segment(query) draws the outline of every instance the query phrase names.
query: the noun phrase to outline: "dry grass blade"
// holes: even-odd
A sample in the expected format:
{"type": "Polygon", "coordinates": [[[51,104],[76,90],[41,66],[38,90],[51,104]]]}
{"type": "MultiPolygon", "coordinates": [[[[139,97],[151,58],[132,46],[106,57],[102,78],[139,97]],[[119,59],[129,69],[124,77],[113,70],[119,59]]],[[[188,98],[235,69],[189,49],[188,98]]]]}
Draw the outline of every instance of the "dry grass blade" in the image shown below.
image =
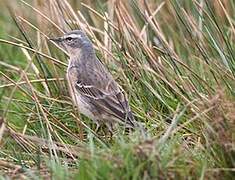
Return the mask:
{"type": "Polygon", "coordinates": [[[21,44],[15,43],[7,40],[1,39],[0,38],[0,42],[3,43],[9,44],[15,46],[22,48],[23,48],[30,51],[38,54],[48,59],[53,61],[54,62],[59,65],[63,65],[63,66],[67,67],[67,64],[56,59],[37,50],[30,48],[21,44]]]}
{"type": "Polygon", "coordinates": [[[3,118],[1,116],[0,119],[0,143],[1,143],[5,129],[5,123],[3,118]]]}
{"type": "MultiPolygon", "coordinates": [[[[20,85],[23,85],[28,83],[26,81],[22,81],[20,82],[7,84],[1,85],[0,88],[10,87],[13,86],[18,85],[16,86],[20,85]]],[[[33,80],[30,80],[30,83],[38,83],[45,82],[45,79],[37,79],[33,80]]],[[[59,81],[57,80],[61,81],[65,81],[65,79],[63,78],[58,78],[60,79],[54,78],[51,78],[47,79],[48,82],[53,81],[59,81]]],[[[20,69],[15,69],[18,70],[20,69]]]]}

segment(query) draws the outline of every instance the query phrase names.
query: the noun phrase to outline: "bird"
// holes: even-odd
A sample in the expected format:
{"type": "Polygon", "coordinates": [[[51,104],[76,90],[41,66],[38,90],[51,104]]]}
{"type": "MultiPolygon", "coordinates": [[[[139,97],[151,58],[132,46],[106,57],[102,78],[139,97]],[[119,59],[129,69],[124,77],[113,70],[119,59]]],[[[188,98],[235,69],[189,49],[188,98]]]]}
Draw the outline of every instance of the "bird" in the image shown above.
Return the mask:
{"type": "Polygon", "coordinates": [[[120,124],[126,128],[135,129],[138,125],[132,112],[130,108],[128,100],[125,92],[119,84],[115,80],[111,74],[102,62],[97,56],[91,40],[88,37],[82,30],[74,30],[64,34],[60,37],[52,38],[50,40],[57,44],[60,47],[68,53],[69,57],[69,61],[66,74],[73,102],[78,109],[81,114],[83,114],[92,120],[96,125],[96,131],[103,124],[108,127],[109,131],[113,132],[113,129],[116,124],[120,124]]]}

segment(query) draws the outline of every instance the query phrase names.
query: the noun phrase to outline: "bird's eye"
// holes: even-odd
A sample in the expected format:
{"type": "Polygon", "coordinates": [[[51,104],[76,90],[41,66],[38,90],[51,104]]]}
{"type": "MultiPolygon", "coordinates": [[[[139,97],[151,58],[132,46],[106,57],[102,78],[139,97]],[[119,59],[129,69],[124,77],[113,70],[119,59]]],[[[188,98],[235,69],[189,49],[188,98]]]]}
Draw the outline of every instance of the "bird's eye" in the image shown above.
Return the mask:
{"type": "Polygon", "coordinates": [[[67,37],[66,40],[68,41],[72,41],[73,38],[71,37],[67,37]]]}

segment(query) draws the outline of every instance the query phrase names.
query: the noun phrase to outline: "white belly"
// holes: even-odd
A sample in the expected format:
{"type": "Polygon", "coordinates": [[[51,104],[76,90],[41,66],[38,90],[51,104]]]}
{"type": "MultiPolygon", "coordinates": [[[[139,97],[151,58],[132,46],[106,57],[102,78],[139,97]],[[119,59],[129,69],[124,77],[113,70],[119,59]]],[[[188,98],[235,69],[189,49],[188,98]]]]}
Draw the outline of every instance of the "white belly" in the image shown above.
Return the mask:
{"type": "MultiPolygon", "coordinates": [[[[84,100],[78,92],[76,91],[74,83],[78,82],[77,81],[76,75],[71,75],[70,77],[68,71],[67,73],[67,77],[69,89],[69,92],[76,107],[78,108],[79,112],[83,114],[93,120],[96,120],[97,119],[90,110],[91,108],[84,100]]],[[[72,73],[74,72],[70,72],[70,74],[72,73]]]]}
{"type": "Polygon", "coordinates": [[[92,112],[90,110],[91,107],[85,102],[79,94],[76,94],[76,98],[73,100],[76,102],[74,102],[80,112],[81,113],[93,120],[94,120],[96,119],[92,112]]]}

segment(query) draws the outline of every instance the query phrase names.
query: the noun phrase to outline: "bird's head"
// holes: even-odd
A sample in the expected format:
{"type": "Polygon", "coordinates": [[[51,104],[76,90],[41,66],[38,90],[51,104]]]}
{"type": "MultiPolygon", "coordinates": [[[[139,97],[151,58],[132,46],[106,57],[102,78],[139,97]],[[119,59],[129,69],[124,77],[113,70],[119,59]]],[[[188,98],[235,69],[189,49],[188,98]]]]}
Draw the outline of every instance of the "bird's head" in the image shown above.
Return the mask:
{"type": "Polygon", "coordinates": [[[62,48],[68,52],[70,56],[76,55],[77,53],[81,52],[81,49],[85,49],[92,48],[92,44],[88,37],[87,37],[85,33],[80,30],[76,30],[72,31],[63,35],[62,37],[55,38],[49,39],[59,45],[62,48]]]}

